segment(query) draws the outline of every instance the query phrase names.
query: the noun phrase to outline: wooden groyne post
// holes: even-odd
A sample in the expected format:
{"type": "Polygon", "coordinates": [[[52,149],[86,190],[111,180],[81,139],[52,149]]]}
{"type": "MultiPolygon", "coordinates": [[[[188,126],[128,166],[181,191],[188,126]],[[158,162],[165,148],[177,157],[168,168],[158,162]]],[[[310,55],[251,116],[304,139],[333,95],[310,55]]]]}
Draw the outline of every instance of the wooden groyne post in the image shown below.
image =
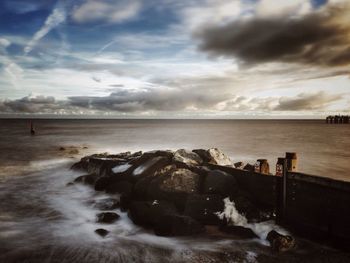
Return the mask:
{"type": "Polygon", "coordinates": [[[350,122],[350,116],[348,115],[330,115],[326,117],[326,123],[329,124],[349,124],[350,122]]]}

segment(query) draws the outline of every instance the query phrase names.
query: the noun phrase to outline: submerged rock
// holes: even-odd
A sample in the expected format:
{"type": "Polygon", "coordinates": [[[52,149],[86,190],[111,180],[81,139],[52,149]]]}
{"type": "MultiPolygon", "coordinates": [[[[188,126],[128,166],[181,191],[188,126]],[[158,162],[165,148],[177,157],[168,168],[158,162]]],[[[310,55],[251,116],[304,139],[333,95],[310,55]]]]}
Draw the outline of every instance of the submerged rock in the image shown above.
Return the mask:
{"type": "Polygon", "coordinates": [[[83,183],[85,184],[94,185],[96,181],[98,178],[97,174],[93,173],[94,174],[83,175],[78,177],[73,181],[76,182],[83,183]]]}
{"type": "Polygon", "coordinates": [[[110,232],[104,229],[100,228],[101,229],[96,229],[95,232],[96,233],[102,237],[104,237],[108,235],[109,233],[110,232]]]}
{"type": "Polygon", "coordinates": [[[105,212],[97,214],[97,222],[100,223],[112,223],[119,219],[120,217],[117,213],[111,212],[105,212]]]}
{"type": "Polygon", "coordinates": [[[288,251],[294,248],[295,248],[296,244],[295,239],[291,236],[287,235],[283,235],[274,230],[273,230],[269,232],[266,238],[269,242],[272,250],[276,252],[283,252],[288,251]]]}
{"type": "Polygon", "coordinates": [[[94,207],[100,210],[112,210],[120,207],[120,204],[118,200],[113,198],[104,198],[106,199],[99,200],[94,203],[94,207]]]}

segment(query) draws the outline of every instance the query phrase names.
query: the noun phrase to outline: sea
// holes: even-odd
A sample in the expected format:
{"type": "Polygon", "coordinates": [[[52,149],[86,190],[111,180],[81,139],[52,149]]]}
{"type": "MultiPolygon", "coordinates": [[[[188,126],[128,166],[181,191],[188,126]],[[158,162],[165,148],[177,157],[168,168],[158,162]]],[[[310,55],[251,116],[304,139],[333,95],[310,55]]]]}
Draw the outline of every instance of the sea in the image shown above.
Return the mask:
{"type": "MultiPolygon", "coordinates": [[[[193,237],[187,238],[167,238],[155,236],[152,231],[135,226],[128,217],[127,213],[115,210],[122,217],[114,225],[101,226],[111,232],[105,239],[97,235],[93,232],[102,225],[96,222],[97,210],[93,204],[109,196],[102,193],[97,193],[87,186],[75,184],[68,186],[76,177],[84,173],[70,170],[70,166],[84,156],[95,153],[116,153],[128,151],[146,151],[158,149],[199,149],[218,148],[231,158],[233,162],[255,163],[257,159],[267,159],[270,165],[270,171],[274,174],[277,158],[284,156],[286,152],[296,152],[298,159],[298,171],[309,174],[341,180],[350,181],[349,165],[350,157],[350,124],[327,124],[322,120],[203,120],[97,119],[32,119],[36,132],[34,136],[30,136],[30,119],[0,119],[0,262],[334,262],[330,259],[336,259],[340,262],[349,262],[350,257],[345,253],[314,244],[310,241],[302,240],[301,243],[307,247],[290,254],[276,255],[272,253],[263,239],[245,240],[234,240],[222,238],[193,237]]],[[[268,226],[274,228],[274,221],[268,226]]]]}

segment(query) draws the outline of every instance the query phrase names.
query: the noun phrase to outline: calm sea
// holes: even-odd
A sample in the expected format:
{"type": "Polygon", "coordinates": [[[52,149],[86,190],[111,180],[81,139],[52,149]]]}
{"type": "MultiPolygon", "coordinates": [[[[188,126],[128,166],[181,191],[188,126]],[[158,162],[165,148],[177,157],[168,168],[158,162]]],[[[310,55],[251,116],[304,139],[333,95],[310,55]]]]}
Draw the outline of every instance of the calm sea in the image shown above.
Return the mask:
{"type": "Polygon", "coordinates": [[[349,168],[350,154],[350,125],[327,125],[323,120],[38,120],[34,121],[37,133],[34,137],[29,135],[28,120],[0,120],[0,165],[3,169],[0,173],[11,172],[24,167],[33,161],[57,159],[57,147],[62,146],[89,146],[85,153],[131,151],[161,149],[175,149],[184,148],[189,149],[217,147],[230,156],[234,162],[242,161],[253,163],[260,158],[268,159],[273,173],[277,157],[283,157],[286,151],[297,152],[299,161],[299,171],[311,174],[345,180],[350,180],[349,168]]]}

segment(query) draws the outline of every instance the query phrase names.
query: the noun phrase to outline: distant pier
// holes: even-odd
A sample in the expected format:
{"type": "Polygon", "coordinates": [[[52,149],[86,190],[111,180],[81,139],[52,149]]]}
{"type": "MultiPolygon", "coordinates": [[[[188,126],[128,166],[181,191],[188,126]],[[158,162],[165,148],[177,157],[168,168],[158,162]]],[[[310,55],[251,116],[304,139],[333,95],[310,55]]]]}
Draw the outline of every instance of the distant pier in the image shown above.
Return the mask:
{"type": "Polygon", "coordinates": [[[350,122],[350,116],[348,115],[331,115],[326,117],[326,123],[329,124],[349,124],[350,122]]]}

